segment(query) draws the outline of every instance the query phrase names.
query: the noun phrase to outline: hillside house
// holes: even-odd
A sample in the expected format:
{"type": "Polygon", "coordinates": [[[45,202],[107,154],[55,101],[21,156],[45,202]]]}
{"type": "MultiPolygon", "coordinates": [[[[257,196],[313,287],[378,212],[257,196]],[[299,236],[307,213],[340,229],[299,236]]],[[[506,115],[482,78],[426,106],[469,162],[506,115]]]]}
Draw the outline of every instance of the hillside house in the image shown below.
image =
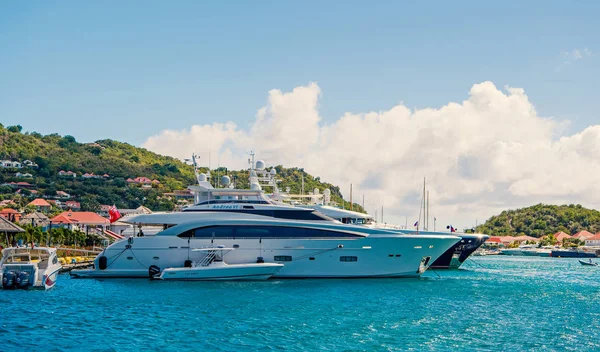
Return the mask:
{"type": "Polygon", "coordinates": [[[560,231],[556,233],[555,232],[554,236],[558,242],[562,242],[564,238],[565,239],[568,239],[573,237],[567,234],[562,231],[560,231]]]}
{"type": "Polygon", "coordinates": [[[7,220],[11,221],[12,222],[16,222],[20,221],[22,217],[22,213],[10,208],[5,208],[1,210],[0,211],[0,216],[7,220]]]}
{"type": "Polygon", "coordinates": [[[22,168],[22,164],[21,163],[17,161],[5,160],[1,160],[0,163],[0,167],[3,168],[15,168],[19,169],[22,168]]]}
{"type": "Polygon", "coordinates": [[[16,177],[21,178],[33,178],[33,175],[29,173],[23,173],[17,172],[15,175],[16,177]]]}
{"type": "Polygon", "coordinates": [[[66,227],[70,229],[79,229],[87,233],[90,228],[94,228],[98,226],[106,227],[111,224],[108,219],[104,218],[93,212],[86,212],[66,211],[50,219],[52,227],[66,227]]]}
{"type": "Polygon", "coordinates": [[[60,170],[58,173],[59,176],[64,177],[71,177],[75,178],[76,177],[76,173],[71,171],[68,171],[60,170]]]}
{"type": "Polygon", "coordinates": [[[0,201],[0,208],[2,208],[6,207],[10,205],[16,205],[16,204],[13,200],[7,199],[8,200],[4,200],[0,201]]]}
{"type": "Polygon", "coordinates": [[[81,177],[87,179],[97,179],[102,177],[98,175],[96,175],[93,173],[86,173],[81,176],[81,177]]]}
{"type": "Polygon", "coordinates": [[[600,247],[600,232],[593,236],[585,239],[585,245],[587,246],[600,247]]]}
{"type": "Polygon", "coordinates": [[[71,195],[63,191],[56,191],[56,198],[61,199],[67,199],[71,198],[71,195]]]}
{"type": "Polygon", "coordinates": [[[35,206],[36,210],[40,212],[47,212],[51,210],[52,206],[50,203],[45,200],[41,198],[37,198],[29,203],[28,206],[35,206]]]}
{"type": "Polygon", "coordinates": [[[97,212],[100,216],[107,217],[109,216],[109,210],[113,207],[110,205],[103,204],[105,205],[100,205],[100,210],[97,212]]]}
{"type": "Polygon", "coordinates": [[[29,160],[24,160],[26,161],[23,161],[22,165],[25,167],[33,168],[37,168],[38,166],[37,164],[29,160]]]}
{"type": "Polygon", "coordinates": [[[64,208],[70,209],[74,211],[78,211],[82,208],[81,207],[80,203],[73,200],[69,200],[64,203],[64,208]]]}
{"type": "Polygon", "coordinates": [[[580,240],[584,241],[589,238],[594,237],[594,234],[593,234],[588,231],[585,230],[581,231],[572,236],[572,238],[576,238],[580,240]]]}

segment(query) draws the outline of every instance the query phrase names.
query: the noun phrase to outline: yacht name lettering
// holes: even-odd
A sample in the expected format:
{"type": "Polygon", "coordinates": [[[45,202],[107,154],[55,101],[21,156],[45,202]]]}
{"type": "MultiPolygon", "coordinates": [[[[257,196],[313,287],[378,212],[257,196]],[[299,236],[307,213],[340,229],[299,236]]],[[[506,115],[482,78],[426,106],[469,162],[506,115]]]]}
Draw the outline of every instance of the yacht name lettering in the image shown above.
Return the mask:
{"type": "Polygon", "coordinates": [[[214,209],[239,209],[239,205],[215,205],[210,208],[214,209]]]}

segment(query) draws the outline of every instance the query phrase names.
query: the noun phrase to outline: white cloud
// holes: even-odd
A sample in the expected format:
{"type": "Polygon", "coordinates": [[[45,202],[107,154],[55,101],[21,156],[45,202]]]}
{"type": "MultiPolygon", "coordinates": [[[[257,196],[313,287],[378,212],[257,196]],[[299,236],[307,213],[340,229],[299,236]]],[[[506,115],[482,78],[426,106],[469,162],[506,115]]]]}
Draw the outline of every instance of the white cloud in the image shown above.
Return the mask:
{"type": "Polygon", "coordinates": [[[470,226],[506,209],[539,203],[581,203],[586,206],[599,207],[600,185],[596,177],[600,172],[600,125],[590,127],[574,135],[560,137],[567,122],[539,116],[523,89],[507,87],[502,91],[489,81],[472,86],[468,99],[460,103],[451,102],[442,107],[412,110],[401,104],[384,111],[360,113],[346,113],[333,123],[323,123],[318,108],[321,90],[315,82],[286,93],[276,90],[270,91],[266,106],[259,110],[250,129],[242,129],[231,123],[215,123],[211,125],[193,126],[189,130],[175,131],[168,130],[145,141],[144,147],[159,153],[184,158],[194,151],[206,153],[211,147],[215,166],[216,154],[220,153],[221,164],[233,168],[246,167],[246,153],[252,149],[270,165],[298,166],[328,182],[339,185],[342,190],[348,190],[351,182],[354,186],[356,200],[364,194],[367,209],[372,213],[384,205],[386,222],[405,223],[405,215],[412,224],[418,215],[423,176],[427,176],[430,193],[432,215],[438,218],[438,228],[450,223],[457,227],[470,226]]]}

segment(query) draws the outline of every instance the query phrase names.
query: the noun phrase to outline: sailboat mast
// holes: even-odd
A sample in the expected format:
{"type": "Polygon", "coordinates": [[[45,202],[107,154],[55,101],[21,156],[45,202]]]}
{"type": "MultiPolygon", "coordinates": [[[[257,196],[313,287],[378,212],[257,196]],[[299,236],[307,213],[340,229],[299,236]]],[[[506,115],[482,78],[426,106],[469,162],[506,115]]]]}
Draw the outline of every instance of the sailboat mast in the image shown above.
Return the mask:
{"type": "Polygon", "coordinates": [[[430,218],[429,209],[429,192],[427,189],[427,211],[426,226],[428,231],[429,221],[429,216],[430,218]]]}

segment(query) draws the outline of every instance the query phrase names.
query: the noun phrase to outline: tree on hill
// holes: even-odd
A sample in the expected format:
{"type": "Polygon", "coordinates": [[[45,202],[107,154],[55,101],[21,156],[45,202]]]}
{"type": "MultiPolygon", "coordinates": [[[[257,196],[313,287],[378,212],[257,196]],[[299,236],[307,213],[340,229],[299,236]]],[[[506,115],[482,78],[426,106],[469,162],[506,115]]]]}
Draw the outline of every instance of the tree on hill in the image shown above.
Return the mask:
{"type": "Polygon", "coordinates": [[[493,216],[483,224],[477,227],[477,231],[490,235],[503,236],[513,236],[522,234],[538,238],[561,231],[572,235],[580,231],[585,230],[595,233],[600,231],[600,212],[595,210],[585,208],[580,205],[554,205],[538,204],[533,206],[514,210],[503,211],[501,214],[493,216]]]}

